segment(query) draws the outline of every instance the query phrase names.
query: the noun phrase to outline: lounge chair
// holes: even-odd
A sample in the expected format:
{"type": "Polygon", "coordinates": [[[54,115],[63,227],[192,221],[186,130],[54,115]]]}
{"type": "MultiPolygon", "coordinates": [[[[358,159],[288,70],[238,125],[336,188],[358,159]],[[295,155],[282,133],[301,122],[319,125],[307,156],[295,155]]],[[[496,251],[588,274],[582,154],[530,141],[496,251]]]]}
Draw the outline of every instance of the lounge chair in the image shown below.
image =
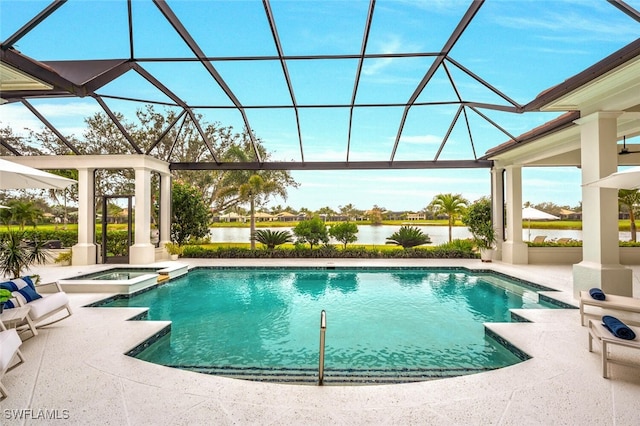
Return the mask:
{"type": "Polygon", "coordinates": [[[546,236],[537,236],[533,239],[532,243],[541,243],[545,242],[546,236]]]}
{"type": "Polygon", "coordinates": [[[1,321],[0,324],[0,351],[0,399],[5,399],[8,395],[7,389],[2,385],[1,380],[9,369],[14,367],[24,362],[24,358],[19,349],[22,342],[15,329],[6,330],[1,321]],[[17,356],[19,362],[15,363],[13,362],[17,356]]]}
{"type": "Polygon", "coordinates": [[[584,319],[585,317],[585,306],[592,306],[610,310],[631,312],[636,313],[640,313],[640,299],[631,297],[607,294],[605,300],[598,300],[591,297],[589,291],[580,291],[580,311],[581,325],[585,325],[584,319]]]}
{"type": "MultiPolygon", "coordinates": [[[[15,298],[10,301],[15,306],[30,306],[29,317],[32,323],[38,328],[47,326],[66,318],[73,314],[69,304],[69,298],[57,282],[35,286],[28,277],[16,279],[0,284],[3,288],[10,288],[13,292],[15,298]],[[56,291],[50,293],[40,294],[43,290],[51,288],[56,291]],[[11,288],[12,283],[17,288],[22,290],[22,293],[11,288]],[[66,311],[66,315],[61,316],[56,314],[66,311]],[[54,319],[47,322],[42,321],[53,317],[54,319]],[[24,286],[27,285],[33,292],[24,286]]],[[[25,323],[17,326],[27,325],[25,320],[25,323]]]]}
{"type": "MultiPolygon", "coordinates": [[[[640,368],[640,364],[622,359],[616,359],[611,357],[610,350],[610,346],[621,346],[636,349],[640,349],[640,340],[630,340],[622,339],[615,336],[608,330],[604,326],[600,320],[595,320],[591,319],[588,324],[589,336],[588,344],[589,352],[593,351],[593,344],[594,340],[600,344],[601,355],[602,359],[602,377],[609,378],[608,369],[609,364],[615,364],[633,367],[640,368]]],[[[640,335],[640,328],[629,326],[631,330],[640,335]]]]}

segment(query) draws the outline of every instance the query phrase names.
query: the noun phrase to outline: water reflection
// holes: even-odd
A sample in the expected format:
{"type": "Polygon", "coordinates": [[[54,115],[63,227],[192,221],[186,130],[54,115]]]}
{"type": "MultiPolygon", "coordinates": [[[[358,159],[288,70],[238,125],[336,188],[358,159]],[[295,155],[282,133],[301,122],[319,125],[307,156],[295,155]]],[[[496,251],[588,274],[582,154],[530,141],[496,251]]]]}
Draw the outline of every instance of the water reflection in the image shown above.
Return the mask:
{"type": "Polygon", "coordinates": [[[343,273],[333,273],[329,274],[328,280],[328,284],[330,288],[337,290],[342,293],[345,294],[351,293],[357,291],[359,283],[359,280],[355,272],[347,272],[343,273]]]}
{"type": "Polygon", "coordinates": [[[323,272],[299,272],[294,276],[293,285],[300,294],[308,295],[313,299],[317,299],[325,293],[329,282],[327,274],[323,272]]]}

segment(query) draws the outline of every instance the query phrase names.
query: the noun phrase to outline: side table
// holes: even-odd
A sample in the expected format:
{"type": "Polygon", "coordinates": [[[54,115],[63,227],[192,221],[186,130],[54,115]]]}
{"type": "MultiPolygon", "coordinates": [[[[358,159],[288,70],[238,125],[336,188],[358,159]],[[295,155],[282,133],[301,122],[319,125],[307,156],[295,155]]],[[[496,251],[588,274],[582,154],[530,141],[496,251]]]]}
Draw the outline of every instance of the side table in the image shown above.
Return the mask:
{"type": "Polygon", "coordinates": [[[20,307],[12,308],[8,309],[4,309],[0,316],[0,321],[2,324],[2,328],[16,328],[21,326],[25,326],[27,328],[31,331],[32,335],[31,337],[36,336],[38,332],[29,315],[30,307],[28,306],[24,306],[20,307]]]}

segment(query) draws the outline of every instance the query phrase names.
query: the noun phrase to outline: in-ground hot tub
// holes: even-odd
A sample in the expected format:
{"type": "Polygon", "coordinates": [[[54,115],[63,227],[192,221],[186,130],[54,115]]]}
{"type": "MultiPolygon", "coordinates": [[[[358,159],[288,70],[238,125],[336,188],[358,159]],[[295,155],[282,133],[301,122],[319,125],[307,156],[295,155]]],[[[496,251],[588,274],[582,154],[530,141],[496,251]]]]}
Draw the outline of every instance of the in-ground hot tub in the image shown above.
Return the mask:
{"type": "Polygon", "coordinates": [[[167,280],[186,274],[188,271],[188,265],[179,263],[177,264],[173,263],[168,265],[161,264],[142,267],[116,267],[64,279],[58,281],[64,291],[70,293],[107,293],[132,294],[156,285],[167,280]]]}

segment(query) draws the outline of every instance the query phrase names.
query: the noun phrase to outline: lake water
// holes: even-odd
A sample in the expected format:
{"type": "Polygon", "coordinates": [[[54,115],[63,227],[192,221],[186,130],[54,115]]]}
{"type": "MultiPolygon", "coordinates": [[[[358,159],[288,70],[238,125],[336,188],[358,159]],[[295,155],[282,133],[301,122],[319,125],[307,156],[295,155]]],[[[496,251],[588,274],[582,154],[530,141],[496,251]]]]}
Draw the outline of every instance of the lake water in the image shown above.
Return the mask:
{"type": "MultiPolygon", "coordinates": [[[[359,225],[356,244],[377,245],[384,245],[387,238],[399,229],[400,225],[383,225],[379,226],[363,225],[359,225]]],[[[249,242],[250,232],[249,228],[230,228],[211,228],[210,232],[211,236],[212,242],[249,242]]],[[[529,229],[525,228],[523,231],[523,241],[533,240],[536,236],[543,235],[547,237],[546,239],[571,238],[577,240],[582,240],[582,230],[557,230],[531,229],[529,239],[529,229]]],[[[416,226],[431,238],[432,245],[438,245],[448,242],[448,226],[416,226]]],[[[453,227],[452,234],[454,239],[463,239],[470,238],[471,234],[466,227],[453,227]]],[[[630,232],[620,232],[620,241],[628,241],[630,237],[630,232]]],[[[284,230],[292,231],[292,228],[259,228],[257,229],[284,230]]],[[[331,243],[336,243],[333,239],[331,243]]]]}

